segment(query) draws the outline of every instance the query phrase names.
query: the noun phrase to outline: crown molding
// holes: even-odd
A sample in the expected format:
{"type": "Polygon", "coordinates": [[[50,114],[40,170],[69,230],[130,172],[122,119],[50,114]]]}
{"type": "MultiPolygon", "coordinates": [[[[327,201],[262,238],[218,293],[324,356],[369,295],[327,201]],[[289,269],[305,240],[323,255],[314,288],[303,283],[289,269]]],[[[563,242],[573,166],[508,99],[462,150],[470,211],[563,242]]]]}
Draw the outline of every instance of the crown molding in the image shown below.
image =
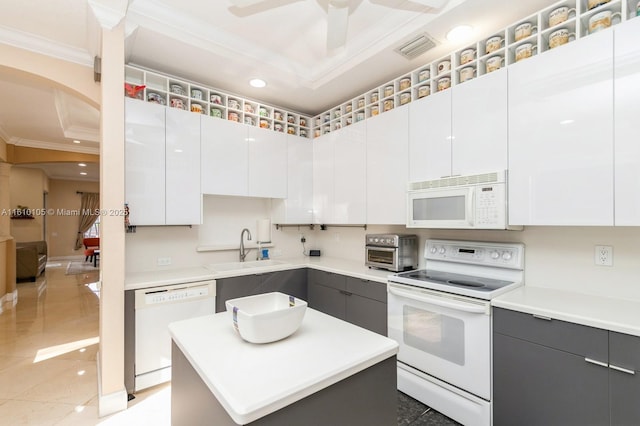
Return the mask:
{"type": "Polygon", "coordinates": [[[16,137],[12,137],[6,142],[16,146],[40,149],[46,149],[51,150],[72,152],[88,154],[100,155],[100,151],[99,147],[89,147],[71,143],[62,143],[42,141],[26,139],[16,137]]]}
{"type": "Polygon", "coordinates": [[[16,29],[0,25],[0,43],[9,45],[59,59],[85,66],[93,68],[93,58],[86,50],[60,43],[54,41],[31,33],[27,33],[16,29]]]}
{"type": "Polygon", "coordinates": [[[72,115],[67,101],[68,99],[64,92],[54,88],[54,101],[60,125],[66,138],[84,140],[95,142],[100,142],[100,130],[93,128],[75,125],[72,121],[72,115]]]}
{"type": "Polygon", "coordinates": [[[112,31],[126,16],[128,5],[128,0],[88,0],[87,3],[101,27],[112,31]]]}

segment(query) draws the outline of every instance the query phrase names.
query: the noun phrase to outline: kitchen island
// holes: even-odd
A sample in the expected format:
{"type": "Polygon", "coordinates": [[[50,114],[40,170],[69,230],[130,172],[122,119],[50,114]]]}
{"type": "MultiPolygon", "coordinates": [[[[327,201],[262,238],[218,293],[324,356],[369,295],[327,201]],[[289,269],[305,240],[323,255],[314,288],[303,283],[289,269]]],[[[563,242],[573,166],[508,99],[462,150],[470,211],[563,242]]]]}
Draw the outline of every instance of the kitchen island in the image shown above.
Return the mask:
{"type": "Polygon", "coordinates": [[[214,424],[218,426],[239,424],[264,425],[303,424],[308,425],[391,425],[396,423],[396,355],[399,346],[393,340],[308,308],[301,326],[293,335],[278,342],[259,345],[246,342],[236,333],[227,312],[172,323],[169,328],[172,338],[172,425],[214,424]]]}

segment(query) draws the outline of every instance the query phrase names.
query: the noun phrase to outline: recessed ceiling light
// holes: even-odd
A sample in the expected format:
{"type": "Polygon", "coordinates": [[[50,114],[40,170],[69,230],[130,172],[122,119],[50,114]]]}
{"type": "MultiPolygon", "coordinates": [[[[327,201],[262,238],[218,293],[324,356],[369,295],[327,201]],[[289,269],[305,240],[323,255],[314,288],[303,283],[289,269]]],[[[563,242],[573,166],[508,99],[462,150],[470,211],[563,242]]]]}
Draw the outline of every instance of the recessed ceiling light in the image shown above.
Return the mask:
{"type": "Polygon", "coordinates": [[[249,81],[249,84],[253,87],[258,88],[262,88],[266,86],[266,82],[263,80],[258,78],[254,78],[249,81]]]}
{"type": "Polygon", "coordinates": [[[73,143],[78,144],[80,144],[82,142],[78,140],[73,140],[73,143]]]}
{"type": "Polygon", "coordinates": [[[81,167],[85,167],[88,166],[84,163],[78,163],[78,166],[81,167]]]}
{"type": "Polygon", "coordinates": [[[80,172],[80,175],[86,176],[87,174],[87,172],[80,172]]]}
{"type": "Polygon", "coordinates": [[[447,40],[453,43],[461,42],[466,40],[470,38],[473,32],[473,28],[468,25],[461,25],[456,27],[449,31],[446,35],[447,40]]]}

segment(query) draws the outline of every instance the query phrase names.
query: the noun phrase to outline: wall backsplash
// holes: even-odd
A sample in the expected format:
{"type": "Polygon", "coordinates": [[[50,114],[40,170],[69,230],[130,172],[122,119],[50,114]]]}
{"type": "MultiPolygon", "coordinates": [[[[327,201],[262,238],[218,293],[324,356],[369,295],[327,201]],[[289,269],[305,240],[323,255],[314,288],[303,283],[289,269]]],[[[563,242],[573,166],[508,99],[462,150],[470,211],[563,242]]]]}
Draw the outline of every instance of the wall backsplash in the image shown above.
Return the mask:
{"type": "MultiPolygon", "coordinates": [[[[418,234],[421,248],[426,238],[511,242],[525,243],[525,285],[576,291],[597,295],[640,300],[640,286],[637,279],[640,274],[640,227],[527,227],[522,231],[481,231],[408,229],[403,226],[369,225],[366,230],[361,227],[328,227],[323,232],[318,225],[312,230],[307,226],[281,228],[277,231],[272,224],[272,241],[275,246],[269,249],[272,257],[288,258],[302,256],[301,233],[306,239],[306,249],[320,249],[323,256],[348,259],[364,263],[364,238],[367,233],[413,233],[418,234]],[[594,245],[613,245],[613,267],[595,266],[594,261],[594,245]]],[[[127,251],[126,272],[197,266],[211,263],[237,261],[238,250],[198,252],[197,247],[203,245],[238,244],[241,229],[247,227],[254,233],[258,219],[268,216],[270,201],[266,199],[231,197],[204,197],[204,225],[191,227],[138,227],[136,234],[127,234],[126,247],[127,251]],[[163,267],[156,266],[157,257],[172,257],[172,265],[163,267]]],[[[255,249],[246,258],[254,259],[255,249]]],[[[420,268],[425,265],[421,259],[420,268]]]]}

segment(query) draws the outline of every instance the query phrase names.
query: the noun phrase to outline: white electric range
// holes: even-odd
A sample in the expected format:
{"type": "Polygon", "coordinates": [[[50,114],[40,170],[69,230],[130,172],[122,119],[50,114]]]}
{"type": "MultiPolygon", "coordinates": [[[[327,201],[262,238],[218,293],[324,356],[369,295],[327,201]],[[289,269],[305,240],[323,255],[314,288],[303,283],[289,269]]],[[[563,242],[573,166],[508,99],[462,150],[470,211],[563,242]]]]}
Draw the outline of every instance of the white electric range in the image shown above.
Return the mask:
{"type": "Polygon", "coordinates": [[[398,389],[457,421],[466,425],[491,425],[491,298],[523,285],[524,249],[523,244],[461,241],[432,239],[426,241],[424,251],[425,269],[394,274],[388,278],[388,335],[399,343],[398,364],[398,389]]]}

